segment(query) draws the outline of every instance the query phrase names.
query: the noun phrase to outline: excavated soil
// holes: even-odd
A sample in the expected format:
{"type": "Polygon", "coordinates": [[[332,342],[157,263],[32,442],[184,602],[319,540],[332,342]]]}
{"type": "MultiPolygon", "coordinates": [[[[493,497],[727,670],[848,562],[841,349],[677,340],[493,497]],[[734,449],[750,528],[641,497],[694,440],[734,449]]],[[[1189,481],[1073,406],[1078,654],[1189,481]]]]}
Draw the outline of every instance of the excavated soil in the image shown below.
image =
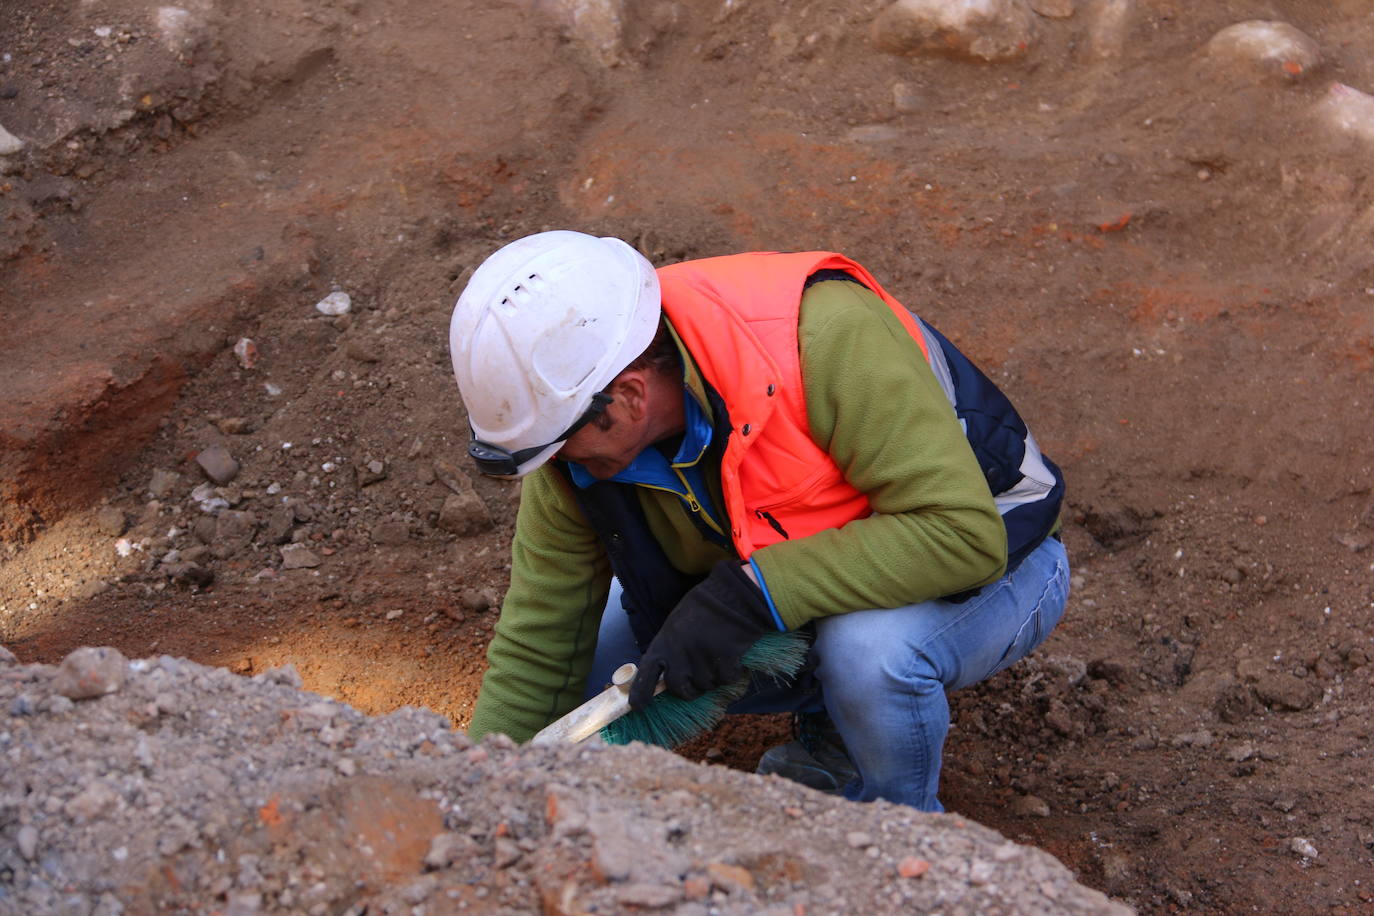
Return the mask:
{"type": "MultiPolygon", "coordinates": [[[[476,262],[511,237],[563,226],[629,239],[657,263],[752,249],[833,248],[853,256],[982,364],[1015,400],[1070,482],[1065,529],[1075,587],[1064,621],[1035,658],[956,696],[942,797],[950,811],[1053,854],[1085,884],[1143,912],[1359,912],[1374,904],[1374,797],[1369,762],[1374,697],[1374,473],[1368,420],[1374,391],[1374,113],[1358,103],[1374,90],[1374,19],[1364,1],[1037,0],[1025,46],[1001,62],[879,52],[869,30],[885,3],[668,0],[626,5],[618,21],[568,15],[616,4],[286,0],[266,7],[217,0],[161,8],[143,0],[10,0],[0,41],[0,125],[24,146],[0,158],[0,641],[24,663],[56,664],[78,645],[114,646],[131,659],[172,656],[254,677],[290,663],[307,688],[373,715],[422,706],[462,727],[471,711],[503,589],[518,485],[469,476],[463,456],[467,428],[447,364],[447,313],[476,262]],[[1244,20],[1283,20],[1312,40],[1316,60],[1261,63],[1207,49],[1218,31],[1244,20]],[[323,315],[315,304],[336,291],[351,297],[347,314],[323,315]]],[[[685,750],[690,759],[746,772],[789,724],[763,716],[730,722],[685,750]]],[[[806,849],[819,832],[811,818],[767,822],[806,849]]],[[[841,804],[835,819],[872,817],[841,804]]]]}

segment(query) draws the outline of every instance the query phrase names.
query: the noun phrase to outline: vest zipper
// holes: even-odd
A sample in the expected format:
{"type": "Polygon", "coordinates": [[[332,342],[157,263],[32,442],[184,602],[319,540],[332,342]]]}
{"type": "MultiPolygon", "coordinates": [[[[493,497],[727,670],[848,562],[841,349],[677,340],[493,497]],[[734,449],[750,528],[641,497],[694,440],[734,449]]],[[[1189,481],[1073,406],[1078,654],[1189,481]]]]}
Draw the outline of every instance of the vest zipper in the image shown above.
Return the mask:
{"type": "Polygon", "coordinates": [[[690,485],[678,469],[673,470],[682,481],[685,490],[680,492],[672,488],[643,483],[635,483],[634,486],[671,493],[683,500],[694,515],[713,532],[722,537],[726,536],[725,532],[705,510],[696,497],[690,485]]]}
{"type": "Polygon", "coordinates": [[[755,510],[756,516],[764,520],[777,532],[785,539],[790,540],[790,536],[777,520],[769,513],[763,510],[755,510]]]}
{"type": "Polygon", "coordinates": [[[682,483],[685,492],[680,494],[685,500],[690,510],[703,521],[717,534],[724,537],[725,533],[702,507],[685,475],[677,468],[672,469],[682,483]]]}

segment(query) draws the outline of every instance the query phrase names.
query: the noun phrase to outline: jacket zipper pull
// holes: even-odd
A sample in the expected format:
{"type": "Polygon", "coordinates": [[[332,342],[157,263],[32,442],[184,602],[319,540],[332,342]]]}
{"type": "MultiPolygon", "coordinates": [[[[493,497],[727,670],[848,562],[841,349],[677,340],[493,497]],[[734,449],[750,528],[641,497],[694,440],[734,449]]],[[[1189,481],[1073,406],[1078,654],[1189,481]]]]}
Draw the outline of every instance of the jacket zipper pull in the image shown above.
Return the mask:
{"type": "Polygon", "coordinates": [[[755,509],[756,516],[764,520],[785,539],[790,539],[789,534],[771,514],[765,511],[755,509]]]}

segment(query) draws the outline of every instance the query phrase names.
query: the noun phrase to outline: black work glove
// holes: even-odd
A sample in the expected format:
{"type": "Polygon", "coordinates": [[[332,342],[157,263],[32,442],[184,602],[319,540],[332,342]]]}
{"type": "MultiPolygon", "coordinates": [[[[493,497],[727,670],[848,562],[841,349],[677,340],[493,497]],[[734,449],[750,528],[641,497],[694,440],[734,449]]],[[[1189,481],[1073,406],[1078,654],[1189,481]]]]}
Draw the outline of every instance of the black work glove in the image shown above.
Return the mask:
{"type": "Polygon", "coordinates": [[[707,577],[689,591],[673,609],[643,655],[629,694],[630,707],[641,710],[652,700],[659,677],[664,679],[667,691],[683,699],[693,700],[711,689],[738,681],[745,673],[740,658],[764,633],[777,630],[761,589],[753,583],[736,559],[718,562],[707,577]]]}

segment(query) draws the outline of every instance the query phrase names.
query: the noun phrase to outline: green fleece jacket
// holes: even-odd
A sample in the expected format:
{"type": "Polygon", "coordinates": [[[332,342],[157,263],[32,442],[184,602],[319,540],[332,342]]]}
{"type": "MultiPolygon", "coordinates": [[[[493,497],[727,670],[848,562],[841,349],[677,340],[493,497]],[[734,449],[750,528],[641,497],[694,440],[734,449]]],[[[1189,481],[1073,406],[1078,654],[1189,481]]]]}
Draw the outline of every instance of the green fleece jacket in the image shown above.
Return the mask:
{"type": "MultiPolygon", "coordinates": [[[[803,295],[799,323],[800,356],[811,434],[842,470],[847,481],[868,497],[874,514],[843,526],[761,548],[753,555],[785,626],[795,629],[816,618],[859,609],[898,607],[978,587],[1000,578],[1006,566],[1006,534],[986,482],[954,412],[915,341],[879,297],[854,282],[831,281],[815,284],[803,295]]],[[[521,742],[581,702],[611,578],[610,562],[563,476],[547,465],[525,479],[513,543],[511,581],[488,653],[489,664],[468,732],[473,738],[501,731],[521,742]]],[[[676,569],[704,575],[716,561],[732,554],[703,537],[683,500],[667,491],[637,487],[651,529],[676,569]]],[[[684,384],[689,395],[701,398],[700,375],[684,350],[684,384]]],[[[714,505],[721,506],[718,466],[705,469],[714,505]]]]}

